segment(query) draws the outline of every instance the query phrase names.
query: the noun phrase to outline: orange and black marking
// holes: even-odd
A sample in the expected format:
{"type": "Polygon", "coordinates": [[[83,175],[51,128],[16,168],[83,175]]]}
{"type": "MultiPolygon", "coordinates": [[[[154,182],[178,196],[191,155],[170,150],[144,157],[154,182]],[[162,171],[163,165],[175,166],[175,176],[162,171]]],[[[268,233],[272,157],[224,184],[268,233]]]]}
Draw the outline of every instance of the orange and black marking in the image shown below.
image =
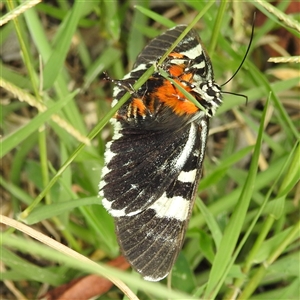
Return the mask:
{"type": "MultiPolygon", "coordinates": [[[[174,113],[179,116],[181,116],[185,114],[193,114],[199,110],[196,106],[185,97],[182,92],[179,91],[170,81],[166,80],[164,80],[163,84],[155,90],[155,91],[152,96],[158,99],[164,104],[171,108],[174,113]]],[[[183,87],[187,92],[191,92],[191,88],[188,86],[184,86],[181,82],[180,80],[175,80],[175,82],[183,87]]]]}

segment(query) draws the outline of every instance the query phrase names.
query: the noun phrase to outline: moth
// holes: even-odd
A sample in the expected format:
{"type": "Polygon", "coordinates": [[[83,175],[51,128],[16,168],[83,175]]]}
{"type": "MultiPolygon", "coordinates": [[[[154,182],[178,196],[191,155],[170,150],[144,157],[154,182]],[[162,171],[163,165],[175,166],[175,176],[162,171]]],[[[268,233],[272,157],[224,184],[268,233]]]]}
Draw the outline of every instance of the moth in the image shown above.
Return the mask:
{"type": "MultiPolygon", "coordinates": [[[[166,277],[171,270],[181,249],[192,210],[202,169],[209,127],[209,120],[215,113],[222,102],[221,87],[215,82],[212,64],[197,32],[192,29],[179,43],[162,64],[162,68],[170,78],[195,98],[204,109],[200,109],[194,104],[172,83],[157,70],[152,75],[138,90],[132,91],[130,99],[119,109],[111,121],[114,126],[114,134],[111,141],[107,143],[105,153],[105,162],[99,187],[99,194],[102,198],[102,204],[114,219],[118,242],[123,254],[135,270],[143,276],[145,280],[158,281],[166,277]]],[[[186,28],[186,25],[177,25],[150,41],[138,57],[131,71],[121,80],[115,81],[113,107],[141,76],[146,70],[158,61],[186,28]]]]}

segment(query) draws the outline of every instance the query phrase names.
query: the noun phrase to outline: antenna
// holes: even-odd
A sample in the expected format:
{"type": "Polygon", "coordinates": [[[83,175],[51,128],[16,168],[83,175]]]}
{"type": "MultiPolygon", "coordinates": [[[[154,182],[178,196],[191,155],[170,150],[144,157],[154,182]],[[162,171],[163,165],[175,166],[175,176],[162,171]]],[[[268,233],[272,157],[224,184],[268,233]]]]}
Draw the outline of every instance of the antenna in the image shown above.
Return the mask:
{"type": "MultiPolygon", "coordinates": [[[[243,59],[238,68],[232,76],[224,83],[219,86],[223,86],[225,85],[229,82],[234,78],[241,68],[246,59],[251,47],[252,42],[254,34],[254,27],[256,16],[256,12],[254,12],[252,24],[252,29],[250,39],[250,41],[245,54],[243,59]]],[[[247,98],[246,96],[238,94],[236,94],[228,92],[224,92],[222,93],[226,93],[242,96],[246,98],[247,98]]]]}
{"type": "Polygon", "coordinates": [[[248,96],[241,94],[232,92],[222,91],[222,94],[229,94],[245,98],[246,100],[246,106],[248,103],[248,96]]]}

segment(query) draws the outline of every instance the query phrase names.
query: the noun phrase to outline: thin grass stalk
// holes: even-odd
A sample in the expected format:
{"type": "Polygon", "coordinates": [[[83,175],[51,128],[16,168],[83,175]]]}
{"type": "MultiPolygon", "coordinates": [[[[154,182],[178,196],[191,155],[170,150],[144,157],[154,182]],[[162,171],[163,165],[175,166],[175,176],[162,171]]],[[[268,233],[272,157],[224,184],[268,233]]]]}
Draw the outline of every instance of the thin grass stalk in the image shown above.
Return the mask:
{"type": "Polygon", "coordinates": [[[211,38],[210,43],[208,47],[208,52],[212,58],[215,51],[216,46],[218,42],[218,38],[222,25],[223,16],[224,16],[226,9],[227,3],[229,2],[228,0],[224,0],[219,3],[220,6],[219,7],[217,16],[215,22],[214,27],[212,33],[213,33],[211,38]]]}

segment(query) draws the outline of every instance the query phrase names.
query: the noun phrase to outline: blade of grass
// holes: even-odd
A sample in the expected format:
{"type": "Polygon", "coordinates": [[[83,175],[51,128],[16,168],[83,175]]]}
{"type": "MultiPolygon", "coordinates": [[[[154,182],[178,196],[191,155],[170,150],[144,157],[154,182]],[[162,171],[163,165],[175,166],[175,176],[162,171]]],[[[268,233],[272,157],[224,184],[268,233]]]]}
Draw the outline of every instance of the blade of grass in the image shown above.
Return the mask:
{"type": "Polygon", "coordinates": [[[162,16],[157,13],[142,6],[138,5],[136,5],[135,8],[145,15],[149,17],[151,19],[163,25],[168,28],[174,27],[177,24],[172,21],[162,16]]]}
{"type": "Polygon", "coordinates": [[[23,189],[16,185],[6,181],[1,175],[0,178],[0,185],[14,197],[21,201],[23,203],[27,205],[29,205],[32,203],[33,199],[33,198],[28,195],[23,189]]]}
{"type": "MultiPolygon", "coordinates": [[[[10,173],[10,187],[18,187],[22,186],[21,184],[21,180],[20,175],[25,164],[27,159],[28,153],[36,146],[37,140],[37,134],[33,134],[29,136],[28,136],[26,140],[22,143],[19,146],[16,152],[15,151],[14,159],[11,166],[10,173]]],[[[20,198],[16,197],[14,193],[10,192],[11,196],[11,200],[13,207],[14,215],[18,213],[20,210],[20,202],[19,204],[20,198]]],[[[22,194],[23,196],[23,190],[17,188],[22,194]]],[[[32,199],[26,204],[28,205],[31,203],[32,199]]]]}
{"type": "Polygon", "coordinates": [[[81,1],[75,1],[75,3],[72,7],[70,14],[66,18],[61,26],[65,27],[64,28],[57,40],[56,46],[49,59],[44,67],[43,75],[43,79],[44,89],[46,89],[52,86],[63,66],[68,50],[69,50],[72,38],[75,32],[84,7],[85,3],[81,1]]]}
{"type": "MultiPolygon", "coordinates": [[[[296,186],[297,182],[299,182],[300,178],[300,171],[299,173],[300,167],[300,158],[299,160],[300,154],[300,141],[298,141],[295,146],[296,149],[295,154],[291,163],[288,171],[283,179],[283,181],[280,187],[280,189],[278,193],[280,195],[284,195],[288,193],[292,188],[296,186]]],[[[292,155],[295,151],[291,151],[292,155]]]]}
{"type": "MultiPolygon", "coordinates": [[[[18,73],[11,68],[8,67],[2,64],[1,60],[0,62],[1,78],[1,82],[3,79],[14,84],[15,85],[17,85],[20,89],[29,90],[31,89],[31,83],[29,79],[18,73]]],[[[1,32],[0,34],[1,36],[1,32]]]]}
{"type": "MultiPolygon", "coordinates": [[[[39,148],[40,168],[42,177],[43,187],[47,186],[47,185],[49,181],[48,159],[47,150],[47,138],[44,124],[38,131],[38,142],[39,148]]],[[[47,204],[51,203],[51,196],[52,195],[49,194],[45,195],[45,203],[47,204]]]]}
{"type": "Polygon", "coordinates": [[[202,214],[209,229],[213,238],[216,248],[219,249],[220,245],[223,235],[219,226],[212,213],[206,207],[201,199],[197,199],[196,204],[199,208],[200,209],[202,214]]]}
{"type": "MultiPolygon", "coordinates": [[[[36,282],[45,282],[51,285],[55,286],[60,285],[64,283],[65,275],[61,274],[58,274],[54,271],[47,268],[42,267],[38,267],[32,263],[29,262],[21,258],[12,252],[7,249],[3,247],[1,250],[1,260],[6,266],[10,268],[10,271],[18,270],[18,273],[24,275],[24,280],[32,280],[36,282]]],[[[5,278],[5,271],[1,275],[1,279],[5,278]]]]}
{"type": "MultiPolygon", "coordinates": [[[[141,31],[138,28],[138,26],[146,26],[148,22],[148,20],[147,16],[143,14],[139,11],[134,9],[134,13],[132,22],[128,38],[128,42],[126,52],[127,50],[127,55],[129,62],[128,64],[130,69],[132,67],[136,59],[136,58],[145,45],[145,38],[141,31]]],[[[139,3],[145,7],[149,7],[149,1],[145,0],[141,0],[139,3]]]]}
{"type": "Polygon", "coordinates": [[[208,52],[212,57],[215,50],[216,46],[218,42],[218,36],[220,32],[222,24],[223,17],[225,13],[228,0],[224,0],[220,2],[220,5],[218,11],[217,18],[216,16],[214,27],[212,31],[213,35],[212,35],[210,43],[208,48],[208,52]]]}
{"type": "MultiPolygon", "coordinates": [[[[18,18],[14,18],[13,20],[15,28],[15,31],[17,35],[21,50],[22,51],[23,61],[26,67],[31,83],[31,87],[33,90],[36,98],[40,101],[40,96],[38,90],[38,86],[37,77],[32,63],[33,59],[29,50],[29,46],[27,42],[26,37],[25,29],[21,25],[20,27],[20,22],[18,18]]],[[[14,2],[10,0],[7,1],[7,5],[11,11],[14,9],[14,2]]]]}
{"type": "Polygon", "coordinates": [[[0,18],[0,26],[2,26],[11,20],[22,14],[27,10],[42,1],[43,0],[26,0],[18,6],[13,9],[6,14],[0,18]]]}
{"type": "Polygon", "coordinates": [[[288,15],[279,10],[278,8],[271,4],[265,1],[259,0],[254,0],[254,5],[258,7],[258,9],[260,5],[260,10],[262,10],[268,17],[276,20],[277,22],[276,17],[281,21],[279,25],[289,27],[295,29],[299,34],[300,30],[300,23],[291,16],[288,15]]]}
{"type": "MultiPolygon", "coordinates": [[[[107,29],[109,33],[112,38],[112,40],[117,41],[120,39],[121,27],[121,20],[120,20],[118,11],[120,4],[117,2],[111,1],[104,1],[104,6],[106,6],[105,12],[106,16],[106,18],[110,21],[106,22],[105,23],[110,26],[106,26],[106,31],[107,29]]],[[[97,0],[101,3],[102,1],[97,0]]]]}

